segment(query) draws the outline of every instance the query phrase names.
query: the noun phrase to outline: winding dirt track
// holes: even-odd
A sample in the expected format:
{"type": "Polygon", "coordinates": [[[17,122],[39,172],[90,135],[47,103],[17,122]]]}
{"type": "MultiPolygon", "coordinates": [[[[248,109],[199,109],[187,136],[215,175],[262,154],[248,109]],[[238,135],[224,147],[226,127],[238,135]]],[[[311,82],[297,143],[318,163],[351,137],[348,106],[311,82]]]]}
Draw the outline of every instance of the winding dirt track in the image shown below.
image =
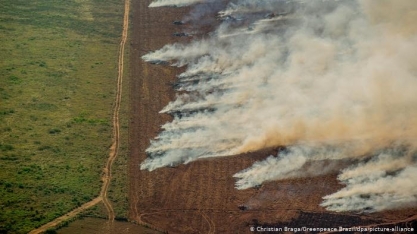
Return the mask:
{"type": "Polygon", "coordinates": [[[122,96],[123,73],[125,44],[126,44],[128,33],[129,20],[130,4],[130,0],[125,0],[125,6],[124,15],[122,36],[119,48],[118,69],[117,85],[116,96],[115,104],[113,114],[113,141],[112,145],[110,149],[109,157],[105,167],[105,171],[103,180],[103,184],[100,195],[103,199],[103,202],[108,212],[108,217],[109,221],[113,221],[115,217],[113,208],[107,197],[107,193],[111,180],[111,170],[114,160],[117,158],[120,144],[120,136],[119,113],[122,96]]]}
{"type": "Polygon", "coordinates": [[[129,23],[130,0],[125,0],[124,13],[123,28],[121,40],[119,48],[118,65],[118,72],[116,92],[115,105],[113,111],[113,133],[112,144],[110,148],[109,156],[104,169],[103,170],[103,175],[102,179],[103,183],[99,196],[62,216],[30,232],[32,234],[42,233],[58,225],[64,221],[76,217],[80,213],[102,201],[107,209],[108,215],[108,219],[110,222],[114,221],[115,216],[113,207],[107,197],[107,193],[111,180],[111,171],[114,160],[117,158],[120,144],[120,137],[119,114],[120,107],[122,96],[123,73],[125,44],[127,40],[129,23]]]}

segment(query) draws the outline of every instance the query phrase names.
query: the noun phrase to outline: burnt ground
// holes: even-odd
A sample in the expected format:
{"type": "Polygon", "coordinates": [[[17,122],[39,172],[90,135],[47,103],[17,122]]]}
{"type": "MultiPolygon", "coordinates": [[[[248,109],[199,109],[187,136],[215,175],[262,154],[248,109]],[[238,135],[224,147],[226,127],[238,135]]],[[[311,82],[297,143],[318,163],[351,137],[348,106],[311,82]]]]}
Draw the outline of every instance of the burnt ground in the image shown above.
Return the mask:
{"type": "Polygon", "coordinates": [[[173,168],[162,168],[151,172],[140,170],[139,165],[146,157],[145,150],[160,130],[160,126],[170,120],[170,116],[157,113],[174,98],[175,94],[172,85],[175,81],[175,76],[181,73],[182,69],[160,64],[143,63],[141,56],[151,51],[156,50],[168,43],[188,41],[190,37],[179,37],[172,35],[186,29],[187,25],[174,25],[172,21],[181,20],[190,8],[148,8],[150,0],[143,1],[132,1],[132,11],[130,49],[130,72],[131,112],[129,144],[130,148],[129,171],[130,177],[129,200],[130,204],[129,219],[141,223],[146,223],[158,229],[173,233],[243,233],[250,232],[248,227],[259,224],[272,225],[310,226],[323,226],[330,227],[363,225],[390,222],[405,219],[417,213],[415,209],[369,214],[346,213],[342,214],[328,212],[319,206],[323,196],[336,191],[342,187],[336,179],[336,174],[318,177],[267,183],[260,188],[240,191],[234,188],[235,179],[231,176],[256,161],[264,158],[272,153],[276,153],[276,149],[268,149],[243,155],[220,158],[205,159],[173,168]]]}
{"type": "Polygon", "coordinates": [[[142,234],[146,233],[147,234],[157,234],[161,233],[138,225],[133,224],[129,222],[119,221],[108,222],[108,219],[103,219],[86,217],[75,220],[73,223],[72,221],[68,226],[58,229],[57,232],[59,234],[138,234],[138,233],[142,234]]]}

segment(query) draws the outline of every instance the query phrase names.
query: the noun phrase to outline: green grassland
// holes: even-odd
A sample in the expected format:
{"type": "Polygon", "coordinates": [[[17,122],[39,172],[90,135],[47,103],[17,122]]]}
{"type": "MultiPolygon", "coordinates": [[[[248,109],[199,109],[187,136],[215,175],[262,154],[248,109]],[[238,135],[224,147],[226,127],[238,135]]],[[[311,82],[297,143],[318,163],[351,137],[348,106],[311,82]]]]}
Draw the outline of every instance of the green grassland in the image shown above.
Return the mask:
{"type": "MultiPolygon", "coordinates": [[[[120,141],[120,145],[118,155],[112,166],[112,170],[111,181],[108,192],[108,198],[112,203],[115,214],[115,220],[126,220],[128,216],[128,176],[128,166],[127,168],[129,151],[128,146],[128,138],[129,130],[128,132],[129,118],[129,81],[128,77],[130,76],[129,71],[129,63],[127,59],[129,58],[128,50],[125,50],[125,55],[124,74],[122,90],[122,98],[119,113],[119,119],[120,127],[119,131],[120,141]]],[[[106,208],[101,202],[100,204],[82,213],[83,216],[105,218],[107,218],[106,208]]]]}
{"type": "MultiPolygon", "coordinates": [[[[0,5],[0,232],[25,233],[59,216],[92,199],[98,195],[102,184],[101,176],[111,142],[112,127],[111,120],[116,88],[118,47],[123,24],[123,0],[1,0],[0,5]]],[[[117,208],[118,216],[124,215],[126,205],[125,178],[124,174],[117,176],[117,183],[112,182],[112,198],[121,208],[117,208]]],[[[122,170],[126,162],[127,149],[122,145],[122,157],[116,163],[116,170],[122,170]]],[[[126,133],[126,119],[122,128],[126,133]]],[[[125,112],[128,104],[124,103],[125,112]]]]}

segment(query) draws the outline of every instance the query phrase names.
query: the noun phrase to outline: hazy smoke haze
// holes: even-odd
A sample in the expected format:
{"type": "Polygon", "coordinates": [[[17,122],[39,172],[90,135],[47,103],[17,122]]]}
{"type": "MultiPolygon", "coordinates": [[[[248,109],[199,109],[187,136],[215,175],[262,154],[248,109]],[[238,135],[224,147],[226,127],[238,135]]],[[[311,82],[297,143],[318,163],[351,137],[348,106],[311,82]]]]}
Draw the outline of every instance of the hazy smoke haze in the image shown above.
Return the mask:
{"type": "Polygon", "coordinates": [[[197,3],[202,2],[206,2],[203,0],[155,0],[157,1],[153,1],[149,6],[150,7],[154,7],[171,6],[178,6],[178,7],[191,5],[197,3]]]}
{"type": "MultiPolygon", "coordinates": [[[[237,179],[236,189],[246,189],[273,180],[311,176],[339,171],[339,180],[347,186],[336,193],[324,197],[321,205],[330,210],[339,211],[359,210],[376,211],[417,205],[417,156],[416,152],[417,116],[417,0],[359,0],[331,1],[237,0],[228,2],[218,14],[220,25],[209,37],[186,44],[167,45],[159,50],[143,56],[144,61],[169,61],[175,66],[187,66],[187,70],[178,77],[176,88],[181,94],[160,112],[173,114],[175,120],[162,126],[163,130],[146,151],[150,157],[141,164],[142,169],[153,170],[165,166],[191,162],[200,158],[234,155],[268,147],[287,146],[286,150],[271,156],[234,175],[237,179]],[[338,161],[351,161],[349,168],[340,168],[338,161]]],[[[153,2],[150,6],[187,5],[202,1],[160,1],[153,2]]]]}

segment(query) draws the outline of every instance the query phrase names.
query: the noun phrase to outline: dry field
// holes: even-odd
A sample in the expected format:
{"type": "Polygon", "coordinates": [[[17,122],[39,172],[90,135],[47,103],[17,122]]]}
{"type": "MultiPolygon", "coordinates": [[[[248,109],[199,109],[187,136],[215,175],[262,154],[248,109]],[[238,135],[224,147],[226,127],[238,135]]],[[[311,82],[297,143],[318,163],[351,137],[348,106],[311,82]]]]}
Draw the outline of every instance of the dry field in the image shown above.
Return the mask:
{"type": "MultiPolygon", "coordinates": [[[[162,124],[170,120],[170,116],[157,113],[175,96],[171,83],[175,81],[175,77],[182,69],[161,65],[156,65],[143,62],[140,57],[149,52],[160,48],[168,43],[188,40],[183,37],[176,37],[171,35],[187,25],[172,25],[173,20],[180,20],[191,9],[187,8],[148,8],[149,1],[132,1],[132,30],[130,50],[131,88],[130,152],[129,167],[130,179],[129,198],[130,204],[129,219],[138,223],[145,223],[158,229],[172,233],[243,233],[250,232],[249,227],[255,225],[270,225],[300,227],[304,226],[319,227],[331,227],[378,224],[407,219],[417,213],[414,209],[371,214],[339,213],[328,212],[319,206],[323,196],[334,192],[341,188],[334,174],[319,177],[268,183],[259,188],[240,191],[234,188],[235,179],[231,175],[249,166],[255,161],[266,157],[279,149],[269,149],[237,156],[202,160],[173,168],[158,169],[152,172],[140,170],[139,165],[146,157],[145,151],[150,142],[158,133],[162,124]],[[240,210],[239,205],[245,205],[248,210],[240,210]]],[[[401,225],[416,225],[411,219],[401,225]]]]}

